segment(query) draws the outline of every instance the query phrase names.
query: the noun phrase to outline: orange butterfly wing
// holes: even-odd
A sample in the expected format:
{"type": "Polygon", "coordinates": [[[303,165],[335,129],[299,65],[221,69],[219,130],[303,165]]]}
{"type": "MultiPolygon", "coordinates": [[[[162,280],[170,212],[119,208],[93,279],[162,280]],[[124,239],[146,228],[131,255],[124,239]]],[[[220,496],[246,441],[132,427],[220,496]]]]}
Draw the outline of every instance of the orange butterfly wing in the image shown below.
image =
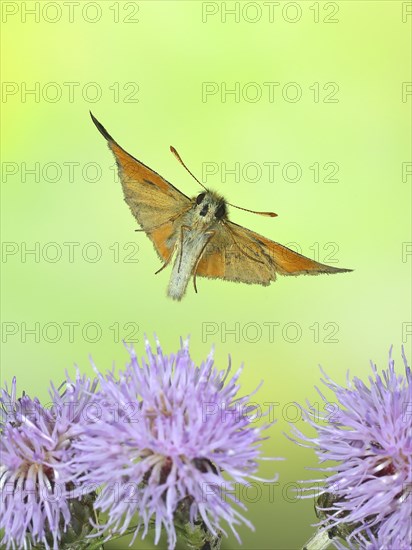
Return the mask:
{"type": "Polygon", "coordinates": [[[292,275],[347,272],[352,270],[338,268],[322,264],[295,252],[280,244],[270,240],[237,224],[227,221],[222,223],[216,234],[205,249],[196,271],[197,276],[220,278],[227,280],[255,284],[269,285],[271,281],[275,281],[277,274],[284,275],[292,275]]]}
{"type": "Polygon", "coordinates": [[[196,272],[196,276],[200,276],[212,278],[220,278],[231,281],[242,282],[253,284],[269,285],[271,280],[276,278],[275,273],[270,265],[262,255],[261,248],[252,241],[247,241],[231,235],[226,228],[224,224],[222,224],[215,235],[205,249],[197,268],[196,272]]]}
{"type": "Polygon", "coordinates": [[[159,256],[165,261],[169,259],[174,247],[181,223],[180,216],[191,207],[191,200],[158,174],[125,151],[110,135],[100,122],[90,113],[92,119],[97,128],[106,140],[116,159],[120,179],[122,184],[125,200],[139,224],[152,241],[159,256]]]}

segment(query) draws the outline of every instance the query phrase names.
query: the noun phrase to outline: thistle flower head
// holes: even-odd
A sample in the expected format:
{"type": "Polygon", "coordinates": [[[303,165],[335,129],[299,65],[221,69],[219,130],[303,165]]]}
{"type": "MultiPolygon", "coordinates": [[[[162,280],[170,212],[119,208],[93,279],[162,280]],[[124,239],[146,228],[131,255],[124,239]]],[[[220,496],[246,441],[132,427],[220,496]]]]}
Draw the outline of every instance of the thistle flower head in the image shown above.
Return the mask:
{"type": "Polygon", "coordinates": [[[327,474],[334,472],[326,479],[314,480],[310,483],[324,482],[323,498],[318,499],[318,511],[322,527],[339,535],[344,534],[350,544],[359,544],[361,548],[373,549],[376,541],[380,548],[403,548],[411,544],[412,530],[411,514],[412,472],[412,382],[411,372],[404,357],[405,375],[396,374],[393,360],[390,355],[388,368],[380,374],[373,363],[368,386],[358,378],[348,379],[346,387],[339,386],[326,375],[323,382],[336,396],[337,408],[318,390],[328,409],[334,412],[323,414],[319,420],[310,408],[304,412],[305,418],[317,431],[317,437],[309,438],[294,428],[297,437],[313,446],[321,462],[334,461],[335,465],[318,469],[327,474]]]}
{"type": "Polygon", "coordinates": [[[412,541],[408,541],[402,538],[402,535],[393,535],[389,540],[381,537],[377,537],[368,529],[365,534],[356,535],[348,542],[344,544],[338,539],[334,539],[332,542],[334,546],[337,550],[410,550],[412,546],[412,541]]]}
{"type": "Polygon", "coordinates": [[[29,548],[33,545],[42,543],[47,548],[59,548],[64,532],[68,530],[72,515],[73,504],[68,495],[72,484],[72,476],[68,468],[68,464],[72,457],[71,441],[75,434],[82,411],[96,385],[86,378],[78,376],[74,382],[68,377],[64,388],[57,389],[51,385],[50,394],[52,401],[50,409],[43,407],[37,398],[32,399],[24,393],[20,398],[16,398],[16,378],[13,379],[10,393],[6,387],[1,393],[0,402],[1,461],[0,466],[0,484],[2,511],[0,519],[0,528],[5,531],[1,543],[8,548],[29,548]]]}
{"type": "Polygon", "coordinates": [[[131,361],[117,380],[113,373],[99,375],[101,390],[97,395],[96,408],[96,421],[85,426],[84,433],[75,444],[77,450],[75,468],[85,473],[80,479],[85,487],[89,483],[103,485],[102,492],[95,504],[109,515],[105,527],[122,533],[128,528],[134,514],[138,514],[138,526],[135,533],[143,526],[143,538],[150,527],[154,526],[156,545],[163,529],[167,531],[169,548],[174,548],[176,543],[176,524],[195,523],[201,521],[210,532],[217,535],[222,528],[219,521],[225,520],[236,534],[235,526],[243,522],[252,526],[231,504],[240,504],[231,492],[236,483],[244,484],[257,470],[264,425],[253,424],[253,409],[247,405],[251,396],[237,397],[240,370],[228,381],[228,371],[214,369],[212,354],[198,367],[190,358],[187,342],[175,355],[164,355],[158,343],[155,354],[146,342],[147,357],[139,365],[134,350],[130,349],[131,361]]]}

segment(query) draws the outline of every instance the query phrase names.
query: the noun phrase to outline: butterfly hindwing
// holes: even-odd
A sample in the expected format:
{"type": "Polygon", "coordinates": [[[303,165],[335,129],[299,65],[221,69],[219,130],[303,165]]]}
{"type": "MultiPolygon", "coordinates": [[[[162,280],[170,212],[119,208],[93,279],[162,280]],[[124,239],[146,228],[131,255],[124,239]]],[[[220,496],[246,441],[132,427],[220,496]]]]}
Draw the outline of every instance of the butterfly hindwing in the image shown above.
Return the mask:
{"type": "Polygon", "coordinates": [[[221,278],[225,280],[255,284],[269,285],[271,280],[275,280],[276,274],[269,262],[263,257],[261,248],[257,243],[250,239],[246,239],[227,228],[227,222],[220,225],[215,235],[205,249],[196,271],[196,276],[200,276],[212,278],[221,278]]]}

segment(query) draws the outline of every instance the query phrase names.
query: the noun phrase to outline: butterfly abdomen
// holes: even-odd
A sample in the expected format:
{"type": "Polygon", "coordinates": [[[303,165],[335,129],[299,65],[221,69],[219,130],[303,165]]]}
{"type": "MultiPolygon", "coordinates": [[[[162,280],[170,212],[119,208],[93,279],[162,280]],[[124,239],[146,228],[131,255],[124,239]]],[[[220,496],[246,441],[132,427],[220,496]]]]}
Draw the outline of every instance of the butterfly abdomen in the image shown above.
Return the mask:
{"type": "Polygon", "coordinates": [[[195,270],[198,261],[206,244],[210,237],[208,234],[201,230],[187,229],[183,229],[183,236],[182,243],[177,246],[177,251],[175,261],[172,270],[167,292],[168,296],[176,300],[181,300],[184,295],[190,279],[195,270]]]}

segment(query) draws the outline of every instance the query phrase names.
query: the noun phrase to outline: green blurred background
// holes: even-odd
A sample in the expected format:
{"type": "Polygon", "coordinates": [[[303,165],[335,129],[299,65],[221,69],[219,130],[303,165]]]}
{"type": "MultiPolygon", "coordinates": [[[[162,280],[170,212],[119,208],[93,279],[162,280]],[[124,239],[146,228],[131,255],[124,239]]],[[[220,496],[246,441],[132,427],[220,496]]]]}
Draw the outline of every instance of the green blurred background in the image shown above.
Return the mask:
{"type": "MultiPolygon", "coordinates": [[[[320,401],[313,386],[319,383],[319,363],[340,383],[347,372],[368,377],[370,358],[384,368],[391,344],[399,367],[402,342],[410,350],[410,175],[410,121],[411,89],[401,83],[410,81],[409,17],[401,12],[411,3],[391,1],[273,3],[172,1],[56,3],[42,2],[3,2],[2,193],[2,339],[2,384],[16,374],[19,388],[46,400],[49,379],[59,382],[75,363],[90,373],[89,354],[102,370],[128,360],[121,339],[134,341],[139,355],[143,354],[143,335],[157,333],[166,352],[176,350],[180,337],[190,334],[193,357],[199,362],[215,343],[217,364],[225,368],[229,352],[235,365],[245,362],[241,392],[250,392],[262,379],[265,383],[255,399],[261,404],[274,401],[277,420],[264,447],[266,456],[283,456],[287,461],[262,463],[259,474],[281,473],[271,499],[265,486],[259,499],[251,495],[247,504],[256,532],[240,528],[244,549],[297,549],[310,537],[315,519],[312,500],[297,502],[292,491],[296,481],[314,476],[304,466],[316,466],[315,454],[292,445],[282,434],[297,417],[293,402],[320,401]],[[127,150],[192,197],[200,189],[167,150],[172,143],[195,174],[231,202],[251,209],[272,209],[280,215],[272,220],[231,209],[231,219],[284,244],[294,243],[307,256],[355,270],[351,274],[280,279],[269,288],[198,279],[198,296],[191,286],[180,304],[165,297],[170,269],[154,274],[161,265],[146,235],[133,232],[137,226],[125,203],[114,171],[113,158],[89,118],[89,108],[127,150]],[[236,168],[238,175],[222,172],[236,168]]],[[[233,537],[224,540],[223,549],[239,548],[233,537]]],[[[135,543],[134,548],[152,548],[151,538],[135,543]]],[[[125,548],[126,540],[109,544],[107,548],[125,548]]]]}

